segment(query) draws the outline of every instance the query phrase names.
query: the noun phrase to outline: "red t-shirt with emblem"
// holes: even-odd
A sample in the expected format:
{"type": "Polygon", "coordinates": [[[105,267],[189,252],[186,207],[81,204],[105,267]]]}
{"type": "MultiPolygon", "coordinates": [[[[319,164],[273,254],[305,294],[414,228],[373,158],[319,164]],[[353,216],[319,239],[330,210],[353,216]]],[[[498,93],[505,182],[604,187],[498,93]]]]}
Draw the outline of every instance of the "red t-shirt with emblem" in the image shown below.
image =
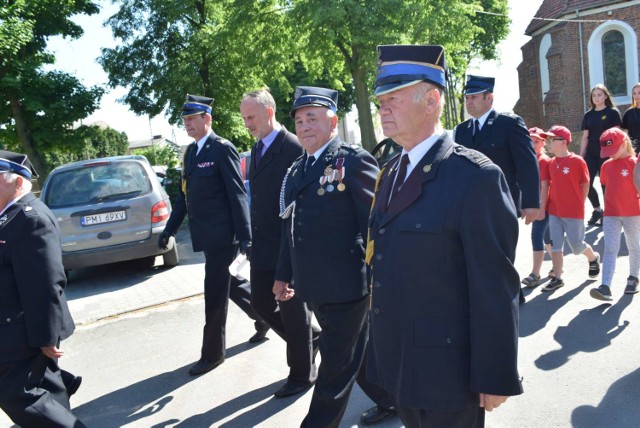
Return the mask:
{"type": "MultiPolygon", "coordinates": [[[[551,160],[551,158],[545,154],[541,152],[541,153],[537,155],[538,162],[539,164],[540,178],[540,182],[541,182],[545,180],[544,176],[547,176],[546,180],[548,180],[548,165],[551,160]]],[[[546,212],[548,208],[548,203],[547,201],[547,206],[542,208],[544,208],[546,212]]]]}
{"type": "Polygon", "coordinates": [[[565,157],[553,157],[547,165],[546,172],[541,173],[541,180],[549,180],[549,187],[548,210],[549,214],[563,218],[570,218],[583,219],[585,199],[581,184],[589,183],[589,174],[587,166],[584,160],[580,157],[572,153],[565,157]]]}
{"type": "Polygon", "coordinates": [[[637,159],[632,156],[619,159],[609,159],[602,165],[600,173],[600,181],[605,188],[605,216],[636,216],[640,215],[640,201],[633,180],[633,174],[637,159]]]}

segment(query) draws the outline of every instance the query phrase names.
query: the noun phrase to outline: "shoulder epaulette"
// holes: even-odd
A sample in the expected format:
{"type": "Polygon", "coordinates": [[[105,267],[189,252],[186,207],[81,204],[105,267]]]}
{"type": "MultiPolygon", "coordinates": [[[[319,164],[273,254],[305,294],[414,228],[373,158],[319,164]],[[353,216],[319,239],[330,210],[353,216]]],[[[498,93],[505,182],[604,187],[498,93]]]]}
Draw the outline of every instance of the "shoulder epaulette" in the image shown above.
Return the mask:
{"type": "Polygon", "coordinates": [[[491,163],[491,161],[488,157],[481,153],[475,150],[459,145],[454,146],[454,153],[468,160],[479,167],[486,165],[491,163]]]}

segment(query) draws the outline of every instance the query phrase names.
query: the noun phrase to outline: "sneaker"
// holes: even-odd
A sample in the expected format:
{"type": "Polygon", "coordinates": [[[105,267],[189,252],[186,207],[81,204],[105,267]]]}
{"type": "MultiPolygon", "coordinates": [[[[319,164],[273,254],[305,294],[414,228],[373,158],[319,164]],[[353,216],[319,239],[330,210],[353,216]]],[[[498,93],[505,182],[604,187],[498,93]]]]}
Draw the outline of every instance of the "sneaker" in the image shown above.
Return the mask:
{"type": "Polygon", "coordinates": [[[553,277],[548,283],[548,284],[540,290],[545,291],[553,291],[564,286],[565,285],[562,279],[555,277],[553,277]]]}
{"type": "Polygon", "coordinates": [[[525,285],[526,288],[530,288],[538,286],[541,282],[541,278],[540,276],[533,273],[530,274],[530,275],[522,280],[521,283],[525,285]]]}
{"type": "Polygon", "coordinates": [[[603,211],[601,210],[594,210],[592,213],[591,217],[588,221],[587,224],[591,226],[601,226],[602,224],[603,211]]]}
{"type": "Polygon", "coordinates": [[[598,300],[609,301],[613,300],[610,289],[611,288],[607,285],[603,284],[598,287],[590,290],[590,296],[598,300]]]}
{"type": "Polygon", "coordinates": [[[599,275],[600,271],[600,257],[599,253],[595,252],[596,258],[596,260],[589,262],[589,266],[588,273],[589,278],[595,278],[599,275]]]}
{"type": "Polygon", "coordinates": [[[633,276],[629,276],[627,280],[627,284],[625,290],[625,294],[633,294],[638,293],[639,289],[638,288],[639,279],[637,277],[633,276]]]}

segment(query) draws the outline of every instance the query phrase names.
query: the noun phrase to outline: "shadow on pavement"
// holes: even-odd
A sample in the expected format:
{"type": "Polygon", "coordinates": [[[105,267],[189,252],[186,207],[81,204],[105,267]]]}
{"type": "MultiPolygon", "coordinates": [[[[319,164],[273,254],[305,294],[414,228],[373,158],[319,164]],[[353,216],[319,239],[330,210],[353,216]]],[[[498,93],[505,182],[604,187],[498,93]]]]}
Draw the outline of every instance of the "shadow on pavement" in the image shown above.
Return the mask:
{"type": "Polygon", "coordinates": [[[173,396],[169,395],[173,391],[196,379],[187,374],[189,364],[172,371],[163,373],[112,392],[75,408],[74,412],[88,427],[103,428],[109,428],[133,423],[160,411],[173,400],[173,396]]]}
{"type": "Polygon", "coordinates": [[[540,356],[535,362],[536,367],[545,370],[552,370],[560,367],[568,361],[571,356],[579,352],[595,352],[610,345],[612,340],[622,333],[630,322],[625,320],[621,325],[619,321],[622,313],[632,300],[632,296],[624,295],[613,305],[606,303],[597,306],[591,309],[584,309],[566,326],[558,326],[553,338],[561,345],[561,349],[551,351],[540,356]]]}
{"type": "MultiPolygon", "coordinates": [[[[615,381],[608,390],[605,396],[597,407],[586,405],[578,407],[573,411],[571,419],[573,427],[593,428],[606,427],[633,428],[637,427],[640,420],[640,406],[637,405],[637,397],[640,396],[640,368],[615,381]]],[[[615,361],[611,361],[611,365],[615,365],[615,361]]]]}
{"type": "Polygon", "coordinates": [[[216,425],[217,422],[235,413],[253,405],[270,397],[280,384],[284,383],[284,379],[253,390],[230,400],[213,408],[205,413],[194,415],[175,425],[175,427],[186,428],[197,428],[213,426],[242,427],[246,427],[255,426],[272,416],[291,404],[302,395],[292,399],[285,399],[281,400],[273,398],[257,407],[246,411],[232,420],[222,425],[216,425]]]}
{"type": "MultiPolygon", "coordinates": [[[[566,304],[583,291],[585,287],[596,282],[596,280],[588,280],[555,299],[549,299],[555,292],[542,292],[530,300],[528,298],[526,304],[520,306],[520,326],[519,337],[523,338],[534,334],[544,328],[551,317],[566,304]]],[[[522,288],[526,298],[533,293],[533,290],[539,289],[544,286],[544,283],[534,289],[530,288],[522,288]]],[[[572,287],[568,283],[565,287],[572,287]]]]}
{"type": "MultiPolygon", "coordinates": [[[[74,414],[90,428],[108,428],[119,427],[139,421],[160,411],[174,399],[171,393],[199,377],[188,375],[188,370],[195,361],[172,371],[165,372],[114,391],[74,408],[74,414]]],[[[258,345],[254,344],[242,343],[226,349],[226,360],[258,345]]],[[[247,394],[246,396],[256,393],[261,396],[256,402],[265,398],[272,394],[278,384],[284,381],[280,381],[273,384],[247,394]],[[264,393],[260,392],[264,389],[264,393]]],[[[237,401],[240,397],[232,402],[237,403],[237,407],[222,416],[224,418],[251,404],[244,401],[237,401]]],[[[187,426],[199,427],[212,426],[196,424],[187,426]]],[[[134,426],[147,426],[140,422],[134,426]]],[[[280,406],[275,412],[284,407],[280,406]]],[[[272,416],[265,414],[265,418],[272,416]]],[[[175,421],[166,423],[175,423],[180,421],[175,421]]]]}

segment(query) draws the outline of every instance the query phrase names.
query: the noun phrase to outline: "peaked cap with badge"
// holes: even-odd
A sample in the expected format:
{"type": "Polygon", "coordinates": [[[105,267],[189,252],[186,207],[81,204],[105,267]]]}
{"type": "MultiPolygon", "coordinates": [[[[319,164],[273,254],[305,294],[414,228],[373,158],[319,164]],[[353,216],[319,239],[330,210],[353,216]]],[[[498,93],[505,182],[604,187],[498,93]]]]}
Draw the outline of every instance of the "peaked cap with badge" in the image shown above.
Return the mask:
{"type": "Polygon", "coordinates": [[[467,81],[464,88],[464,95],[469,95],[478,94],[486,91],[489,92],[493,92],[495,84],[495,78],[491,77],[480,76],[474,75],[467,75],[467,81]]]}
{"type": "Polygon", "coordinates": [[[195,95],[187,94],[185,103],[183,104],[181,117],[186,117],[206,113],[211,115],[214,102],[213,98],[195,95]]]}
{"type": "Polygon", "coordinates": [[[292,108],[290,112],[291,117],[295,117],[295,111],[301,108],[316,106],[325,107],[337,113],[338,91],[331,89],[318,87],[304,86],[298,86],[294,93],[294,99],[292,108]]]}
{"type": "Polygon", "coordinates": [[[374,87],[374,95],[378,96],[425,81],[432,83],[443,89],[446,87],[446,64],[444,47],[435,45],[379,45],[377,49],[378,57],[378,65],[374,87]]]}
{"type": "Polygon", "coordinates": [[[28,179],[37,178],[38,176],[33,166],[26,155],[4,150],[0,150],[0,172],[11,172],[22,176],[28,179]]]}

